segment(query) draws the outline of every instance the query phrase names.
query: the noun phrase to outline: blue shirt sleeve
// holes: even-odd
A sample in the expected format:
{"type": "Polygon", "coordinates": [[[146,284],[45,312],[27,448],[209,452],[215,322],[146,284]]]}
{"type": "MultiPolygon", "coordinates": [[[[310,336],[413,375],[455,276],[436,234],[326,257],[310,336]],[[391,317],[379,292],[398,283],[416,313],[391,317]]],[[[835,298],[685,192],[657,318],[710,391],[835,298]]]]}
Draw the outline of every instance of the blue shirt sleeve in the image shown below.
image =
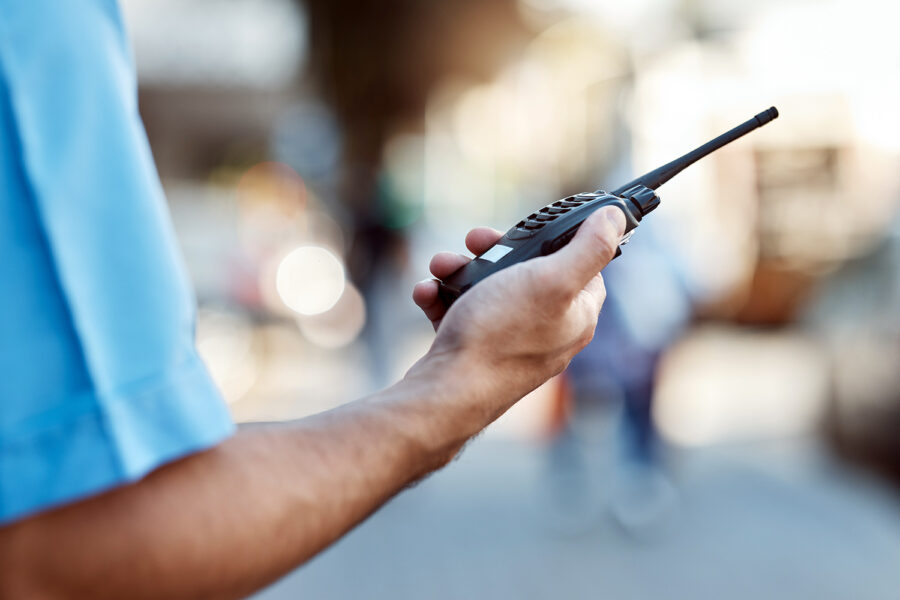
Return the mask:
{"type": "Polygon", "coordinates": [[[215,444],[234,431],[228,411],[196,353],[193,340],[194,302],[180,258],[161,188],[138,113],[134,70],[118,7],[113,0],[0,0],[0,278],[5,293],[0,294],[0,523],[135,480],[165,462],[215,444]]]}

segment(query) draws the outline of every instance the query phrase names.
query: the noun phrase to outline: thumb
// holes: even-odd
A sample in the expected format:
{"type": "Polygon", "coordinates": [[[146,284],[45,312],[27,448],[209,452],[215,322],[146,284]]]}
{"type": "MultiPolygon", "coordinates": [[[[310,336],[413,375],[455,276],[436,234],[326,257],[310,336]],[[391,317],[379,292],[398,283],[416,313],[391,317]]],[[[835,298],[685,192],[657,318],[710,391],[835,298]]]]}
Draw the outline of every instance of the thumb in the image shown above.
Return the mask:
{"type": "Polygon", "coordinates": [[[568,292],[574,295],[583,289],[614,257],[620,240],[624,232],[626,220],[622,210],[614,206],[607,206],[596,211],[585,220],[570,243],[555,253],[547,257],[543,267],[562,274],[568,292]]]}

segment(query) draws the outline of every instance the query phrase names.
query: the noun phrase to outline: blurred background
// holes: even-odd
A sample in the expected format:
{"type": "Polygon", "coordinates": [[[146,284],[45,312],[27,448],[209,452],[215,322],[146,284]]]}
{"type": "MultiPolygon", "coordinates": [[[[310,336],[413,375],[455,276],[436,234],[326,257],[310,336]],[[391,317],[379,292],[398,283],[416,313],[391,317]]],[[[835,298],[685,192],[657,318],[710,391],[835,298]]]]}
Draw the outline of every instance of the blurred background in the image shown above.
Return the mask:
{"type": "Polygon", "coordinates": [[[294,419],[350,401],[396,381],[428,348],[434,332],[409,299],[413,283],[427,276],[428,259],[438,250],[463,251],[463,234],[477,224],[504,230],[537,207],[575,192],[612,188],[679,155],[774,104],[781,118],[694,166],[660,189],[663,203],[606,272],[609,295],[594,341],[566,372],[522,401],[468,448],[460,460],[399,497],[327,552],[257,597],[263,600],[310,598],[874,598],[897,599],[900,586],[900,192],[900,7],[878,0],[453,0],[121,0],[135,46],[141,109],[200,306],[197,331],[199,349],[239,422],[294,419]]]}

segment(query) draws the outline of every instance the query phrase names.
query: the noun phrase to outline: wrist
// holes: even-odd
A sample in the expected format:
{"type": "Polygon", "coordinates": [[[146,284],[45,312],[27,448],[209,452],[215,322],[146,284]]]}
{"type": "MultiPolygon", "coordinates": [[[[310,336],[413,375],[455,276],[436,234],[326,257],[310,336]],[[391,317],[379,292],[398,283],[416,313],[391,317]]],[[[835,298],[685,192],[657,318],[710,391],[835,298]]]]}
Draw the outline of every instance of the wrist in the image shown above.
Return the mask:
{"type": "Polygon", "coordinates": [[[483,358],[465,350],[440,348],[433,346],[404,376],[403,381],[416,386],[428,388],[428,396],[438,404],[445,405],[460,406],[469,404],[484,406],[492,395],[496,373],[492,372],[483,358]]]}
{"type": "Polygon", "coordinates": [[[495,419],[523,397],[560,372],[566,365],[553,366],[539,356],[523,356],[510,355],[497,348],[467,347],[460,345],[449,347],[438,342],[410,369],[405,378],[423,381],[433,381],[439,388],[457,396],[468,396],[490,411],[495,419]]]}
{"type": "Polygon", "coordinates": [[[439,454],[449,451],[448,460],[457,452],[468,439],[477,434],[507,409],[516,399],[506,400],[495,392],[494,377],[484,368],[483,361],[465,352],[438,350],[433,348],[412,367],[397,385],[401,398],[405,398],[405,414],[421,417],[422,426],[413,429],[424,432],[423,442],[439,454]]]}

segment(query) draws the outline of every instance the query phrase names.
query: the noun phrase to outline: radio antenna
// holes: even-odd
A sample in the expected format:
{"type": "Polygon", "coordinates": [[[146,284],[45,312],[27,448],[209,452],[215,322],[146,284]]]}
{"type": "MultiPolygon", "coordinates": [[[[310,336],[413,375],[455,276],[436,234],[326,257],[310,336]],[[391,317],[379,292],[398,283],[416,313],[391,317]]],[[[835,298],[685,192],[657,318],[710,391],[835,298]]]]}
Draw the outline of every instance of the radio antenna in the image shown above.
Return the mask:
{"type": "Polygon", "coordinates": [[[779,114],[775,107],[771,107],[738,126],[719,136],[677,159],[665,165],[647,173],[612,191],[613,195],[620,195],[637,184],[655,190],[687,167],[718,149],[777,118],[779,114]]]}

